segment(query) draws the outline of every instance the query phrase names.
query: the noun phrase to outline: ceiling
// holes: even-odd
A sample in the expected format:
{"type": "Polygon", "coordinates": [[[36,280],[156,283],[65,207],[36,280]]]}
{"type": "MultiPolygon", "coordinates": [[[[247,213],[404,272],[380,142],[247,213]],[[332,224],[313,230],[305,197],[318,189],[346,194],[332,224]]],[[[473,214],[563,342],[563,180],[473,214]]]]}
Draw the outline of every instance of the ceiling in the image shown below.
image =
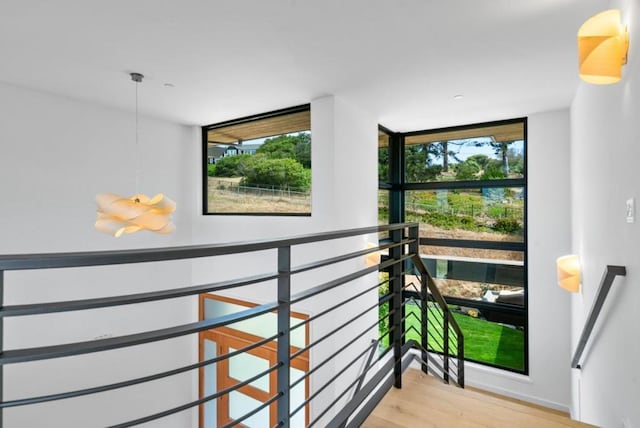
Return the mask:
{"type": "Polygon", "coordinates": [[[606,8],[609,1],[595,0],[183,0],[2,0],[0,7],[0,81],[133,111],[135,91],[127,73],[142,72],[146,77],[140,88],[140,114],[187,124],[203,125],[300,104],[331,93],[374,114],[382,125],[399,132],[510,118],[569,106],[578,82],[575,44],[577,29],[588,17],[606,8]],[[462,100],[453,100],[454,95],[465,95],[462,100]]]}

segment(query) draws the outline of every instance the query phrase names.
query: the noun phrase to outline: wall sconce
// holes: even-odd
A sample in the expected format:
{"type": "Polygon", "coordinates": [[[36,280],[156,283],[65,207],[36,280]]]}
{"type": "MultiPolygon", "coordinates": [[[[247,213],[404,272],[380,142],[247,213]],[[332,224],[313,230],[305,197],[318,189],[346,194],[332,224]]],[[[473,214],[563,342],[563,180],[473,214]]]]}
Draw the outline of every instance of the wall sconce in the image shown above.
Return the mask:
{"type": "Polygon", "coordinates": [[[618,82],[621,78],[622,65],[627,64],[627,54],[629,41],[627,29],[621,22],[620,10],[612,9],[600,13],[590,18],[579,28],[578,36],[579,75],[584,81],[594,84],[610,84],[618,82]]]}
{"type": "MultiPolygon", "coordinates": [[[[379,264],[380,264],[381,258],[381,251],[377,251],[367,254],[365,257],[366,266],[369,267],[375,266],[379,264]]],[[[378,245],[370,242],[366,242],[365,247],[366,245],[366,249],[371,249],[377,247],[378,247],[378,245]]]]}
{"type": "Polygon", "coordinates": [[[578,292],[580,287],[580,265],[578,255],[566,255],[557,259],[557,278],[559,286],[570,292],[578,292]]]}

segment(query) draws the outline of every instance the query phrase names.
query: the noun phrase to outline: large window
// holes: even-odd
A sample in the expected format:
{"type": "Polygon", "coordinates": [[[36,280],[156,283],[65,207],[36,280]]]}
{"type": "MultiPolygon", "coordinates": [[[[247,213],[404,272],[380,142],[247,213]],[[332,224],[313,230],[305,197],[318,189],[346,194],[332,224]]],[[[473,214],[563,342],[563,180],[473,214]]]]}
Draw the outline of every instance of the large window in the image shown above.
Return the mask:
{"type": "Polygon", "coordinates": [[[526,214],[526,118],[506,121],[427,131],[396,133],[380,130],[390,138],[379,138],[380,210],[392,221],[420,222],[420,255],[450,306],[465,335],[465,354],[470,360],[523,373],[528,372],[527,349],[526,214]]]}
{"type": "Polygon", "coordinates": [[[310,105],[304,105],[203,127],[204,201],[203,206],[204,214],[265,215],[311,215],[311,152],[310,105]]]}

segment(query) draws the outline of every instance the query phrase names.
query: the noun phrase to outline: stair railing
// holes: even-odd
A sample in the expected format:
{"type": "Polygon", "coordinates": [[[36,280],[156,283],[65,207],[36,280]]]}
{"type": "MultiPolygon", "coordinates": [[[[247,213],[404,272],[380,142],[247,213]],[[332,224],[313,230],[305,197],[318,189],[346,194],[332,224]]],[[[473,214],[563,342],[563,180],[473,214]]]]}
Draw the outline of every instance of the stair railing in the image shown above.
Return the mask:
{"type": "MultiPolygon", "coordinates": [[[[277,349],[277,364],[230,387],[207,394],[200,394],[195,401],[186,396],[182,404],[149,413],[136,408],[142,415],[119,422],[117,411],[102,416],[114,420],[112,426],[122,428],[147,423],[221,399],[265,376],[274,377],[275,391],[261,405],[224,424],[229,427],[238,425],[267,408],[273,415],[274,425],[288,427],[297,413],[307,408],[305,426],[355,427],[359,425],[391,386],[401,387],[401,373],[416,359],[424,371],[438,375],[447,382],[451,379],[460,386],[464,385],[464,354],[462,333],[419,256],[418,223],[406,223],[336,231],[266,241],[135,250],[40,254],[0,255],[0,426],[21,424],[14,419],[7,419],[6,409],[26,408],[28,418],[39,412],[29,411],[28,406],[91,396],[98,400],[106,393],[135,394],[129,387],[146,385],[158,380],[220,364],[235,356],[269,345],[277,349]],[[4,305],[5,271],[59,269],[192,259],[249,253],[273,249],[277,254],[277,265],[273,270],[246,277],[148,292],[64,301],[4,305]],[[61,391],[51,390],[50,385],[43,385],[47,393],[33,396],[17,397],[13,390],[15,379],[4,379],[5,366],[85,355],[160,342],[220,328],[267,314],[276,315],[275,334],[255,341],[239,349],[168,370],[102,384],[61,391]],[[2,323],[5,318],[114,308],[193,296],[252,285],[268,287],[275,284],[275,301],[214,318],[116,337],[19,349],[4,349],[3,335],[14,323],[2,323]],[[373,248],[340,253],[302,265],[292,265],[292,252],[299,245],[363,236],[388,231],[392,239],[373,248]],[[368,307],[350,309],[348,321],[317,337],[305,346],[292,351],[291,332],[337,315],[353,300],[370,296],[385,282],[390,284],[390,292],[368,307]],[[352,270],[337,278],[324,278],[321,268],[357,259],[380,250],[389,252],[389,257],[375,266],[352,270]],[[344,297],[295,325],[290,324],[291,308],[298,303],[337,291],[344,297]],[[334,352],[320,360],[315,360],[306,373],[297,379],[290,379],[291,362],[298,358],[307,358],[312,350],[332,343],[334,352]],[[289,391],[332,365],[335,369],[330,378],[323,377],[303,402],[293,408],[289,391]],[[317,282],[301,291],[292,292],[292,286],[299,274],[311,271],[318,272],[314,277],[317,282]],[[420,280],[420,298],[407,298],[406,289],[417,284],[405,284],[405,275],[418,273],[420,280]],[[356,290],[351,287],[357,281],[368,279],[378,271],[392,272],[388,280],[376,280],[356,290]],[[406,309],[415,303],[420,307],[419,341],[408,337],[417,331],[416,327],[405,328],[407,321],[418,317],[415,308],[406,309]],[[379,305],[389,305],[389,313],[379,317],[379,305]],[[333,400],[317,400],[328,391],[333,391],[333,400]],[[386,331],[379,331],[380,321],[391,320],[386,331]],[[377,343],[385,344],[375,356],[370,352],[377,343]],[[356,366],[364,363],[365,369],[353,376],[356,366]],[[421,350],[421,355],[409,352],[413,347],[421,350]]],[[[94,416],[81,426],[104,422],[94,416]]]]}
{"type": "Polygon", "coordinates": [[[585,349],[597,320],[614,280],[616,276],[626,276],[626,266],[616,266],[608,265],[605,270],[595,299],[582,332],[571,362],[571,367],[575,369],[581,369],[582,367],[580,363],[585,349]]]}

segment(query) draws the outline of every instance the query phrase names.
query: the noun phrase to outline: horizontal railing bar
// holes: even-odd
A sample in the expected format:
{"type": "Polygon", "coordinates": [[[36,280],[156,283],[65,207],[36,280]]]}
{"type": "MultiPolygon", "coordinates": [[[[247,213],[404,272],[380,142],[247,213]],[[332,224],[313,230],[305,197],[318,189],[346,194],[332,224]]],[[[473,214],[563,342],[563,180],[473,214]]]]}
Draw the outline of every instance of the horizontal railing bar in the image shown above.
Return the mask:
{"type": "MultiPolygon", "coordinates": [[[[495,303],[484,301],[466,299],[449,296],[446,296],[446,302],[451,305],[465,306],[480,309],[490,310],[496,312],[508,314],[520,315],[524,316],[525,312],[524,308],[525,307],[500,303],[495,303]]],[[[414,296],[420,299],[420,294],[410,290],[405,290],[403,294],[414,296]]],[[[434,306],[440,310],[442,309],[438,306],[434,306]]]]}
{"type": "Polygon", "coordinates": [[[278,400],[282,397],[282,393],[278,393],[267,400],[259,406],[253,410],[245,414],[241,417],[230,422],[221,428],[229,428],[234,426],[249,418],[270,405],[274,402],[278,400]]]}
{"type": "Polygon", "coordinates": [[[227,281],[199,285],[190,287],[127,295],[91,299],[20,305],[4,306],[0,312],[0,317],[20,316],[29,315],[72,311],[92,309],[115,306],[144,303],[154,301],[181,297],[244,286],[275,279],[278,277],[278,273],[271,273],[248,277],[239,280],[227,281]]]}
{"type": "Polygon", "coordinates": [[[292,269],[291,274],[297,274],[306,271],[318,268],[337,263],[359,257],[365,256],[368,254],[373,253],[387,249],[409,244],[416,240],[404,240],[396,243],[391,242],[391,243],[380,245],[379,246],[365,249],[335,257],[321,260],[298,266],[292,269]]]}
{"type": "MultiPolygon", "coordinates": [[[[441,357],[443,364],[444,362],[444,355],[442,351],[438,351],[432,350],[434,351],[426,351],[428,352],[432,352],[441,357]]],[[[405,333],[412,330],[417,334],[420,335],[420,333],[414,326],[410,326],[405,333]]],[[[444,348],[443,343],[437,341],[436,337],[431,336],[431,337],[436,343],[444,348]]],[[[424,346],[416,341],[415,342],[417,347],[424,350],[425,348],[424,346]]]]}
{"type": "MultiPolygon", "coordinates": [[[[419,256],[416,254],[412,254],[412,260],[414,265],[419,271],[421,276],[426,276],[427,280],[426,282],[432,297],[437,304],[444,310],[442,311],[449,313],[448,307],[446,302],[442,296],[419,256]]],[[[456,321],[453,317],[450,317],[450,326],[455,330],[457,334],[462,334],[461,330],[456,321]]]]}
{"type": "Polygon", "coordinates": [[[500,241],[465,240],[461,239],[437,238],[421,237],[419,240],[420,245],[429,246],[439,246],[465,248],[510,251],[524,251],[526,248],[524,242],[500,241]]]}
{"type": "MultiPolygon", "coordinates": [[[[381,358],[379,358],[371,364],[365,367],[361,374],[350,384],[345,388],[341,394],[337,396],[331,404],[321,413],[318,416],[308,427],[309,428],[319,421],[336,403],[340,401],[347,392],[360,381],[360,378],[364,378],[372,367],[378,364],[381,358]]],[[[390,359],[376,374],[372,379],[377,379],[378,384],[384,377],[386,371],[390,370],[394,363],[394,359],[390,359]]],[[[355,404],[353,399],[346,407],[342,409],[341,413],[351,406],[354,406],[347,414],[352,414],[354,410],[358,407],[359,403],[355,404]]],[[[404,355],[410,349],[409,342],[401,347],[401,355],[404,355]]],[[[361,391],[365,390],[364,387],[361,391]]]]}
{"type": "Polygon", "coordinates": [[[386,280],[362,291],[353,296],[349,299],[344,300],[331,307],[316,314],[308,318],[303,320],[299,323],[294,326],[290,327],[289,331],[292,331],[303,326],[308,324],[313,321],[333,311],[338,308],[351,302],[359,297],[368,293],[379,287],[379,286],[385,282],[389,282],[386,280]]]}
{"type": "MultiPolygon", "coordinates": [[[[346,428],[359,428],[367,418],[368,416],[391,388],[396,380],[393,371],[385,378],[374,383],[370,380],[363,389],[367,388],[366,393],[362,395],[356,394],[351,401],[349,405],[355,405],[352,408],[346,409],[348,413],[340,413],[328,424],[327,428],[345,427],[346,419],[350,418],[349,422],[346,428]],[[359,406],[360,409],[357,414],[353,415],[359,406]]],[[[401,372],[404,373],[414,359],[412,354],[406,354],[402,357],[401,368],[401,372]]]]}
{"type": "Polygon", "coordinates": [[[148,382],[160,379],[192,370],[201,368],[252,350],[271,342],[278,338],[281,334],[274,335],[232,352],[199,362],[167,371],[151,375],[106,385],[67,392],[35,397],[12,400],[10,401],[0,402],[0,408],[5,408],[14,407],[71,398],[113,390],[148,382]]]}
{"type": "Polygon", "coordinates": [[[175,247],[165,247],[144,249],[57,253],[0,255],[0,270],[50,269],[55,268],[96,266],[189,259],[259,251],[273,249],[280,247],[298,245],[356,236],[371,233],[377,233],[383,231],[404,229],[410,227],[417,227],[418,223],[402,223],[349,229],[337,231],[316,233],[286,238],[221,244],[198,245],[175,247]]]}
{"type": "MultiPolygon", "coordinates": [[[[212,394],[191,402],[147,416],[126,422],[111,426],[108,428],[125,428],[149,422],[183,411],[207,402],[237,390],[247,385],[266,375],[263,372],[246,380],[212,394]]],[[[278,363],[270,367],[266,372],[270,373],[279,368],[282,364],[278,363]]]]}
{"type": "Polygon", "coordinates": [[[361,277],[401,262],[411,257],[410,256],[406,256],[399,259],[391,259],[380,264],[362,269],[350,274],[344,276],[295,294],[291,296],[291,305],[301,301],[322,293],[361,277]]]}
{"type": "Polygon", "coordinates": [[[278,308],[278,303],[269,303],[231,314],[211,319],[173,327],[129,335],[97,340],[58,345],[12,350],[5,350],[0,356],[0,365],[79,355],[83,354],[110,350],[164,340],[223,326],[270,312],[278,308]]]}
{"type": "MultiPolygon", "coordinates": [[[[373,346],[377,346],[378,341],[376,341],[371,345],[370,345],[352,361],[329,380],[318,390],[304,401],[291,415],[292,416],[309,403],[318,395],[332,383],[360,358],[370,351],[373,346]]],[[[379,355],[377,361],[379,361],[393,348],[389,347],[379,355]]],[[[329,358],[323,361],[322,365],[349,346],[348,344],[329,358]]],[[[306,374],[296,381],[296,385],[301,379],[305,379],[311,373],[306,374]]],[[[377,324],[377,323],[365,329],[365,332],[377,324]]],[[[401,336],[402,339],[406,333],[405,331],[401,336]]],[[[395,326],[391,328],[391,330],[395,329],[395,326]]],[[[295,387],[295,384],[290,387],[295,387]]],[[[378,322],[382,319],[381,317],[378,322]]],[[[404,321],[403,317],[402,321],[404,321]]]]}
{"type": "MultiPolygon", "coordinates": [[[[311,376],[313,373],[321,368],[331,360],[342,352],[354,342],[351,342],[346,345],[340,348],[333,353],[322,361],[321,363],[314,365],[314,368],[306,373],[293,383],[289,386],[292,388],[294,387],[303,380],[311,376]]],[[[356,337],[360,337],[377,325],[383,320],[391,315],[396,312],[394,308],[390,313],[378,318],[376,322],[362,330],[356,337]]],[[[391,332],[395,330],[396,326],[392,326],[389,330],[390,331],[379,337],[383,337],[391,332]]],[[[293,359],[298,356],[295,354],[290,358],[293,359]]]]}
{"type": "MultiPolygon", "coordinates": [[[[347,364],[343,366],[344,367],[328,380],[318,389],[312,394],[303,401],[294,411],[290,413],[290,417],[294,416],[297,412],[303,408],[319,395],[323,391],[331,384],[337,379],[347,370],[361,358],[369,352],[370,352],[373,346],[369,345],[359,354],[347,364]]],[[[304,378],[302,376],[299,380],[304,378]]]]}
{"type": "MultiPolygon", "coordinates": [[[[303,353],[309,350],[330,337],[345,327],[350,324],[344,324],[339,327],[331,331],[322,337],[318,339],[312,343],[298,350],[298,351],[291,355],[291,360],[297,357],[303,353]]],[[[373,309],[378,307],[380,304],[376,303],[355,316],[350,320],[351,322],[362,317],[364,315],[373,309]]]]}

